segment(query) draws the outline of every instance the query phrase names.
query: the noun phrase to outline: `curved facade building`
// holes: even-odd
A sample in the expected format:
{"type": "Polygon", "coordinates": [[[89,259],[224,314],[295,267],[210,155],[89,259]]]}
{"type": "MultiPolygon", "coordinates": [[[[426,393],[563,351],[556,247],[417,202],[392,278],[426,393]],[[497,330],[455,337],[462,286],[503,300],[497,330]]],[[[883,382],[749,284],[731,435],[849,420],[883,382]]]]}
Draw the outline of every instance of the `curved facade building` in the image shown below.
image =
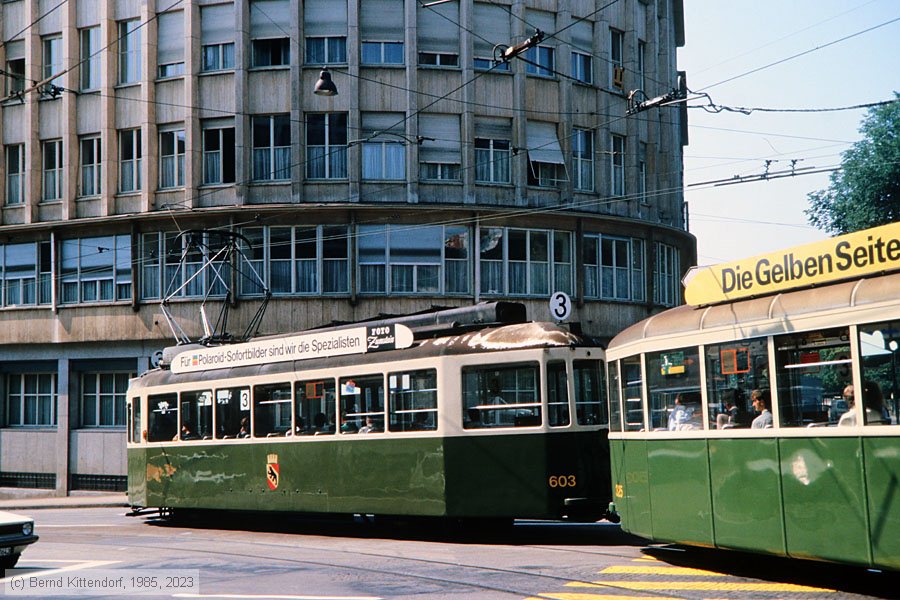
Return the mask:
{"type": "Polygon", "coordinates": [[[280,333],[341,321],[498,299],[523,301],[531,319],[549,319],[549,294],[563,290],[573,299],[572,317],[589,333],[606,338],[662,307],[679,304],[682,269],[695,262],[695,240],[686,230],[682,188],[682,149],[686,141],[686,111],[678,104],[625,116],[629,91],[639,99],[664,95],[677,87],[676,48],[684,43],[681,0],[515,0],[424,2],[413,0],[271,0],[230,2],[186,0],[4,0],[0,6],[2,89],[0,192],[0,486],[69,490],[118,488],[124,481],[124,398],[128,377],[150,366],[156,353],[175,339],[160,302],[193,340],[204,335],[199,309],[204,302],[211,320],[227,302],[230,332],[240,334],[251,322],[268,289],[272,296],[258,332],[280,333]],[[331,97],[312,93],[325,66],[339,92],[331,97]],[[523,51],[507,62],[497,60],[505,48],[526,42],[523,51]],[[231,239],[242,249],[238,254],[219,254],[231,239]]]}

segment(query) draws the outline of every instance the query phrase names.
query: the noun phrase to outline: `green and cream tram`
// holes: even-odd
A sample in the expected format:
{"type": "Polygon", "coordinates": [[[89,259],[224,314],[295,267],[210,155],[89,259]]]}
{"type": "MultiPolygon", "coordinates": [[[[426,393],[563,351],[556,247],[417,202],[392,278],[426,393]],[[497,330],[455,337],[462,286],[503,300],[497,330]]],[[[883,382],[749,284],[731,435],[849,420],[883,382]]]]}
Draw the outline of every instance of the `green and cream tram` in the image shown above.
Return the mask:
{"type": "Polygon", "coordinates": [[[133,380],[129,388],[128,493],[132,506],[172,509],[209,509],[480,518],[603,518],[610,501],[605,371],[602,349],[594,342],[559,325],[519,322],[469,325],[433,323],[420,327],[389,323],[356,326],[262,339],[243,344],[186,350],[174,356],[169,367],[152,370],[133,380]],[[375,338],[387,339],[389,350],[375,338]]]}
{"type": "Polygon", "coordinates": [[[898,344],[900,340],[900,271],[900,238],[896,224],[765,257],[759,257],[708,272],[715,304],[675,307],[622,331],[607,347],[611,408],[609,433],[614,502],[625,530],[655,540],[846,563],[885,569],[900,570],[900,426],[898,422],[898,344]],[[803,286],[804,278],[832,273],[843,281],[803,286]],[[736,280],[754,297],[739,299],[736,280]],[[856,268],[863,273],[847,279],[856,268]]]}

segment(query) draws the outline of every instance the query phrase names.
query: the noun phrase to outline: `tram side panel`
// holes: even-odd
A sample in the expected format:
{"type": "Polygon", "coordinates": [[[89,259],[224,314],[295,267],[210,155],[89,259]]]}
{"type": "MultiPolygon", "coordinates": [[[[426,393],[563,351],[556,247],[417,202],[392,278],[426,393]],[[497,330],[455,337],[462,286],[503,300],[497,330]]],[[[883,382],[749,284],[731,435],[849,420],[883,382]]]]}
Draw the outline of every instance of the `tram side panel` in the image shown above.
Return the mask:
{"type": "Polygon", "coordinates": [[[780,442],[781,462],[781,485],[783,490],[785,513],[785,533],[788,555],[797,558],[810,558],[869,565],[869,552],[866,519],[865,485],[862,469],[862,446],[860,437],[840,437],[781,438],[780,442]]]}
{"type": "Polygon", "coordinates": [[[647,441],[638,439],[629,440],[615,439],[610,441],[610,458],[612,467],[613,491],[617,509],[622,519],[622,528],[632,534],[647,537],[652,537],[651,510],[647,455],[647,441]]]}
{"type": "Polygon", "coordinates": [[[867,492],[869,519],[869,532],[874,564],[887,568],[900,570],[900,439],[895,435],[881,437],[868,437],[862,439],[867,492]]]}
{"type": "MultiPolygon", "coordinates": [[[[783,524],[784,520],[781,492],[777,442],[775,438],[761,439],[743,439],[715,438],[709,440],[710,479],[695,480],[693,484],[710,482],[711,488],[715,542],[718,547],[783,555],[786,550],[783,524]]],[[[698,485],[699,489],[707,485],[698,485]]]]}
{"type": "Polygon", "coordinates": [[[443,447],[439,437],[399,440],[345,439],[268,443],[240,442],[220,445],[198,444],[133,449],[129,465],[134,483],[130,489],[132,504],[160,507],[274,511],[440,515],[444,513],[443,447]],[[146,472],[145,502],[141,502],[140,474],[146,472]]]}
{"type": "Polygon", "coordinates": [[[702,546],[713,546],[712,515],[709,490],[706,486],[697,486],[696,481],[709,481],[707,453],[707,441],[703,439],[660,440],[647,441],[647,462],[649,474],[649,498],[652,509],[652,529],[654,538],[677,540],[702,546]]]}

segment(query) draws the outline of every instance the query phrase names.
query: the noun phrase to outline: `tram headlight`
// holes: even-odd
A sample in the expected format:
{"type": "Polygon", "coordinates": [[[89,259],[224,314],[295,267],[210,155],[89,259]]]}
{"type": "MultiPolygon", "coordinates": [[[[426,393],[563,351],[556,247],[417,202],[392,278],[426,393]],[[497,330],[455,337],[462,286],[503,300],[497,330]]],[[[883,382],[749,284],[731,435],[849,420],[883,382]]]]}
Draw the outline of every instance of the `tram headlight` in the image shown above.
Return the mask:
{"type": "Polygon", "coordinates": [[[30,522],[22,525],[22,533],[27,536],[30,536],[33,532],[33,524],[34,523],[30,522]]]}

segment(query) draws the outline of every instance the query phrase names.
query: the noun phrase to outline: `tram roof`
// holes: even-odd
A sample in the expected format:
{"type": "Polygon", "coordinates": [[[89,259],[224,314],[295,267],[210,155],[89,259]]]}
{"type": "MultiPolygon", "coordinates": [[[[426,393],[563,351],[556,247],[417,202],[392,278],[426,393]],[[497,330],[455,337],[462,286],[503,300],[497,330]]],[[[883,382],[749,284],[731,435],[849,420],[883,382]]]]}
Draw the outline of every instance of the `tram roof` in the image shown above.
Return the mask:
{"type": "Polygon", "coordinates": [[[582,346],[599,347],[600,343],[595,339],[573,333],[565,327],[547,322],[526,322],[482,329],[454,335],[417,341],[411,348],[396,350],[313,359],[279,362],[260,365],[213,369],[197,372],[177,374],[167,369],[157,369],[145,372],[137,380],[132,382],[133,387],[141,387],[223,379],[309,370],[315,370],[357,365],[389,363],[440,356],[469,354],[537,348],[582,346]]]}
{"type": "Polygon", "coordinates": [[[793,317],[831,310],[847,309],[887,301],[896,301],[900,290],[900,272],[884,275],[744,300],[703,307],[684,305],[656,314],[627,328],[614,337],[608,346],[609,350],[636,342],[670,335],[704,331],[737,326],[747,323],[769,320],[788,321],[793,317]]]}

